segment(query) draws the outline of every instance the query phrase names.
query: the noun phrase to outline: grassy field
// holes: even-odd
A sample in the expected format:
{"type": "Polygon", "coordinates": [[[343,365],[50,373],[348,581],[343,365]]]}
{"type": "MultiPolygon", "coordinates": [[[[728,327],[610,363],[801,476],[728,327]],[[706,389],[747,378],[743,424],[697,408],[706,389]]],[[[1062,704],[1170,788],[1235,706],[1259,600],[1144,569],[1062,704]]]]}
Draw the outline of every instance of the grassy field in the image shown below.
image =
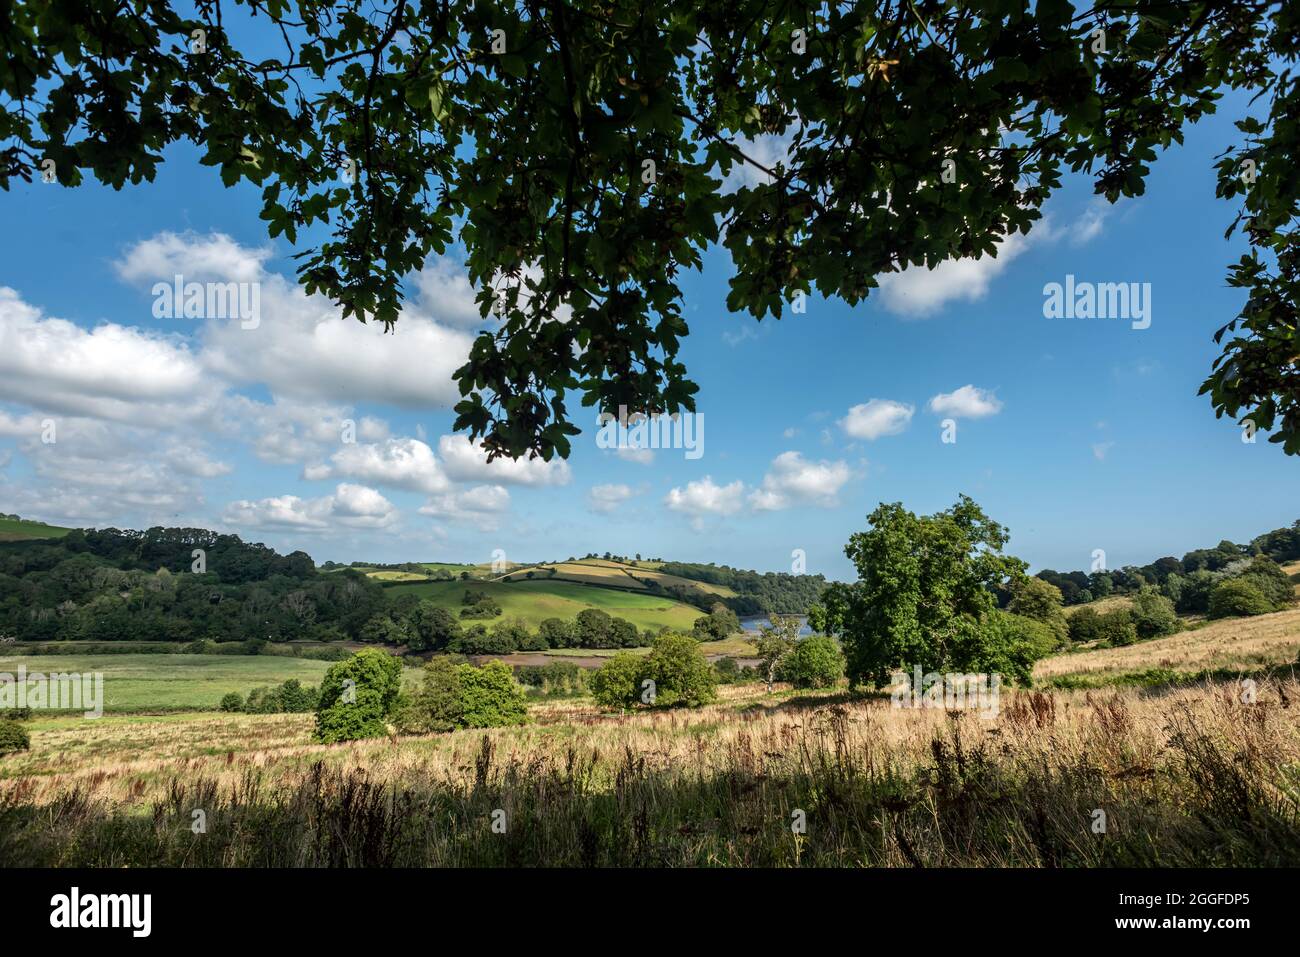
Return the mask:
{"type": "Polygon", "coordinates": [[[1064,676],[1082,676],[1102,680],[1157,669],[1186,673],[1206,671],[1234,671],[1252,672],[1271,667],[1295,664],[1300,646],[1300,607],[1280,612],[1248,618],[1216,620],[1183,632],[1123,647],[1082,651],[1052,656],[1039,662],[1034,671],[1035,681],[1046,681],[1064,676]]]}
{"type": "Polygon", "coordinates": [[[317,685],[330,663],[308,659],[275,656],[112,654],[102,655],[0,656],[0,672],[16,675],[19,665],[24,665],[29,673],[103,673],[104,708],[105,712],[127,712],[148,710],[217,709],[222,695],[234,691],[245,695],[254,688],[274,685],[295,677],[304,684],[317,685]]]}
{"type": "MultiPolygon", "coordinates": [[[[639,629],[657,630],[664,626],[688,631],[702,612],[691,606],[663,597],[589,586],[580,583],[537,579],[532,581],[510,582],[473,582],[472,589],[490,596],[501,605],[505,617],[521,617],[533,629],[550,616],[572,621],[584,608],[593,607],[629,621],[639,629]]],[[[469,583],[457,581],[395,585],[389,590],[393,596],[409,592],[431,600],[457,615],[462,607],[462,597],[469,583]]]]}
{"type": "Polygon", "coordinates": [[[47,525],[39,522],[0,518],[0,542],[58,538],[66,536],[71,529],[47,525]]]}
{"type": "Polygon", "coordinates": [[[734,597],[735,592],[729,588],[665,574],[657,570],[657,563],[632,564],[600,559],[584,559],[571,562],[562,562],[519,567],[500,577],[500,581],[524,581],[531,571],[535,579],[564,580],[616,588],[647,589],[646,580],[652,580],[665,587],[675,587],[719,597],[734,597]]]}
{"type": "Polygon", "coordinates": [[[1300,597],[1300,561],[1296,561],[1282,566],[1282,569],[1294,584],[1295,588],[1295,594],[1300,597]]]}
{"type": "Polygon", "coordinates": [[[1279,866],[1300,861],[1300,714],[1287,704],[1300,699],[1300,683],[1264,680],[1249,705],[1229,688],[1208,686],[1164,692],[1004,692],[998,715],[893,708],[888,698],[762,692],[761,686],[728,687],[714,706],[619,716],[602,715],[581,700],[539,704],[528,727],[319,746],[310,742],[311,716],[202,716],[33,722],[32,751],[0,760],[0,859],[32,866],[1005,866],[1279,866]],[[206,810],[206,833],[189,829],[195,807],[206,810]],[[505,834],[491,830],[496,811],[504,811],[505,834]],[[1094,831],[1097,808],[1106,813],[1105,833],[1094,831]],[[807,833],[794,834],[790,821],[803,815],[807,833]]]}
{"type": "MultiPolygon", "coordinates": [[[[700,650],[707,657],[711,659],[716,656],[727,656],[741,658],[754,657],[757,653],[754,643],[739,635],[735,635],[724,639],[701,643],[700,650]]],[[[607,658],[625,650],[637,654],[648,654],[651,649],[646,647],[627,649],[586,649],[576,648],[550,649],[544,652],[529,653],[559,658],[578,657],[607,658]]]]}

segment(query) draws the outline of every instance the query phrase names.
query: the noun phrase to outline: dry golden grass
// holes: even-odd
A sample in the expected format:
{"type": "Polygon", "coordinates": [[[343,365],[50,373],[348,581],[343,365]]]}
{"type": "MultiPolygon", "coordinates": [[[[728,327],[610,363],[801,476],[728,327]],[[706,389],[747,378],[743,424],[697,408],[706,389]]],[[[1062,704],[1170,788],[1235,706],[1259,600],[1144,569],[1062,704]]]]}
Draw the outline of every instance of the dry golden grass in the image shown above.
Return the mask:
{"type": "Polygon", "coordinates": [[[1111,648],[1057,655],[1040,661],[1033,672],[1036,682],[1069,674],[1103,675],[1136,672],[1156,668],[1185,672],[1224,669],[1253,670],[1295,662],[1300,645],[1300,608],[1250,618],[1217,620],[1188,631],[1119,648],[1111,648]]]}
{"type": "Polygon", "coordinates": [[[1294,584],[1294,591],[1297,596],[1300,596],[1300,561],[1296,561],[1281,566],[1283,571],[1291,580],[1294,584]]]}
{"type": "Polygon", "coordinates": [[[731,687],[711,706],[619,716],[599,714],[582,701],[540,705],[530,726],[325,746],[311,744],[309,716],[211,716],[184,721],[44,723],[35,728],[32,754],[3,762],[9,777],[0,781],[0,856],[29,863],[105,866],[466,865],[735,865],[919,866],[1293,864],[1300,851],[1300,682],[1262,679],[1253,700],[1244,702],[1233,684],[1167,691],[1004,692],[998,715],[895,708],[887,697],[850,700],[828,694],[765,694],[757,686],[731,687]],[[193,807],[207,808],[211,831],[195,837],[188,825],[193,807]],[[1090,828],[1095,808],[1106,809],[1111,825],[1103,838],[1090,828]],[[807,837],[793,836],[788,823],[796,809],[808,815],[807,837]],[[512,822],[507,839],[490,832],[496,808],[512,822]]]}

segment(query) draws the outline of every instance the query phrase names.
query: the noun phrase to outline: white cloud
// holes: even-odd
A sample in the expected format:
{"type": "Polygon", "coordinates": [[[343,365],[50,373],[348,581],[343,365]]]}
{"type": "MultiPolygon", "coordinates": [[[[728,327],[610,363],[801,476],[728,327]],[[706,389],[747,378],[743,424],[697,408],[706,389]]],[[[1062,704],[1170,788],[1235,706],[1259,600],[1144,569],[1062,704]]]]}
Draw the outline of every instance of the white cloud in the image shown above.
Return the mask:
{"type": "Polygon", "coordinates": [[[1082,245],[1091,241],[1099,236],[1104,228],[1105,221],[1113,210],[1113,206],[1103,199],[1095,199],[1068,227],[1069,241],[1074,245],[1082,245]]]}
{"type": "Polygon", "coordinates": [[[1106,441],[1092,444],[1092,451],[1095,458],[1099,461],[1104,461],[1111,449],[1116,444],[1112,441],[1106,441]]]}
{"type": "Polygon", "coordinates": [[[752,139],[742,139],[736,145],[753,163],[737,159],[730,172],[725,178],[722,189],[724,193],[733,192],[743,186],[752,188],[772,182],[772,177],[758,166],[774,171],[778,164],[791,165],[790,148],[794,135],[793,130],[785,134],[762,134],[752,139]]]}
{"type": "Polygon", "coordinates": [[[866,403],[852,406],[845,417],[839,421],[841,428],[850,436],[854,438],[873,440],[883,436],[897,434],[905,430],[910,422],[915,410],[912,405],[890,400],[873,398],[866,403]]]}
{"type": "Polygon", "coordinates": [[[416,276],[415,284],[419,292],[419,309],[437,321],[461,327],[474,327],[483,325],[487,322],[480,315],[475,292],[464,267],[447,258],[439,257],[429,260],[416,276]]]}
{"type": "Polygon", "coordinates": [[[606,514],[614,512],[624,503],[634,497],[635,493],[631,487],[625,484],[600,484],[592,487],[588,493],[588,504],[591,510],[598,513],[606,514]]]}
{"type": "Polygon", "coordinates": [[[107,322],[89,331],[66,320],[43,317],[39,310],[22,301],[14,289],[0,286],[0,399],[16,400],[40,411],[77,415],[162,427],[174,426],[178,419],[191,419],[211,403],[211,390],[200,362],[181,339],[107,322]]]}
{"type": "Polygon", "coordinates": [[[330,449],[341,445],[346,432],[352,432],[352,439],[370,443],[385,441],[389,436],[389,427],[383,420],[370,416],[357,418],[350,407],[334,406],[275,397],[270,404],[259,403],[242,396],[230,396],[226,403],[229,418],[237,424],[239,436],[251,441],[254,453],[263,460],[280,464],[293,464],[320,458],[330,449]]]}
{"type": "Polygon", "coordinates": [[[931,398],[928,404],[930,411],[937,415],[959,418],[980,418],[994,415],[1001,411],[1003,404],[991,392],[968,384],[950,393],[941,393],[931,398]]]}
{"type": "Polygon", "coordinates": [[[851,477],[851,468],[843,461],[825,461],[811,462],[795,451],[786,451],[774,459],[760,487],[751,493],[749,500],[754,510],[765,511],[781,510],[797,504],[809,504],[829,508],[838,506],[838,493],[851,477]]]}
{"type": "Polygon", "coordinates": [[[507,511],[510,505],[509,491],[501,485],[480,485],[433,498],[418,510],[422,514],[443,517],[454,517],[464,513],[487,514],[498,514],[507,511]]]}
{"type": "Polygon", "coordinates": [[[642,465],[649,465],[653,463],[655,458],[654,450],[649,449],[621,447],[615,450],[615,455],[620,459],[642,465]]]}
{"type": "Polygon", "coordinates": [[[725,486],[718,486],[709,475],[702,479],[689,482],[684,488],[676,487],[670,490],[663,501],[668,509],[691,516],[693,526],[698,529],[702,527],[702,519],[709,515],[725,516],[734,514],[740,510],[744,493],[744,484],[738,480],[725,486]]]}
{"type": "Polygon", "coordinates": [[[354,528],[382,528],[392,525],[398,515],[393,505],[376,490],[363,486],[343,483],[338,485],[333,495],[310,499],[289,495],[266,498],[255,501],[242,500],[230,503],[225,510],[224,522],[244,527],[270,529],[292,529],[300,531],[325,531],[339,524],[354,528]]]}
{"type": "Polygon", "coordinates": [[[351,403],[371,401],[412,409],[446,407],[460,397],[451,375],[467,358],[471,337],[464,331],[449,329],[418,315],[405,312],[396,324],[394,335],[385,334],[381,325],[340,318],[339,310],[321,296],[308,297],[281,277],[272,276],[261,284],[261,322],[251,330],[234,321],[210,320],[203,326],[203,362],[216,374],[235,383],[265,383],[277,396],[351,403]]]}
{"type": "Polygon", "coordinates": [[[144,283],[151,287],[155,282],[172,282],[177,274],[189,281],[255,282],[265,276],[264,262],[274,254],[270,247],[254,249],[242,246],[228,235],[215,232],[203,237],[191,231],[183,234],[164,231],[147,240],[132,245],[114,265],[119,276],[126,281],[144,283]]]}
{"type": "Polygon", "coordinates": [[[446,475],[457,481],[468,482],[483,481],[509,485],[538,486],[566,486],[571,480],[571,472],[567,462],[557,457],[548,462],[539,457],[512,459],[500,457],[488,463],[486,451],[464,435],[445,435],[440,437],[438,450],[446,475]]]}
{"type": "Polygon", "coordinates": [[[304,472],[304,477],[313,480],[339,477],[350,478],[386,486],[433,494],[446,492],[451,485],[427,443],[411,438],[393,438],[382,443],[343,445],[331,458],[329,464],[309,466],[304,472]]]}
{"type": "Polygon", "coordinates": [[[510,496],[507,489],[499,485],[479,485],[471,488],[433,497],[417,510],[423,515],[448,519],[457,523],[475,525],[481,532],[492,532],[498,529],[498,518],[510,509],[510,496]]]}
{"type": "Polygon", "coordinates": [[[976,301],[986,294],[992,281],[1006,269],[1007,265],[1027,249],[1027,237],[1015,232],[998,244],[996,256],[947,260],[932,268],[909,266],[902,271],[879,276],[879,293],[885,308],[892,312],[914,317],[931,315],[953,300],[976,301]]]}

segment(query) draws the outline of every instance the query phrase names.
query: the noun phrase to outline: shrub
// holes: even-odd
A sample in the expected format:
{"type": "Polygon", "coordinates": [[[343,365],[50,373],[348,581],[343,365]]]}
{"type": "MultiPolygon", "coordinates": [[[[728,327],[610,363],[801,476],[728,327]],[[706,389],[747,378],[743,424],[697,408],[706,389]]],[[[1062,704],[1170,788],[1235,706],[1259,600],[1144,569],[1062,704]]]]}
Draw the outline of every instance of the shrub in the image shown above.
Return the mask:
{"type": "Polygon", "coordinates": [[[657,638],[646,660],[647,676],[654,681],[655,704],[661,706],[680,704],[695,706],[710,702],[716,698],[716,679],[696,640],[688,635],[676,633],[668,633],[657,638]]]}
{"type": "Polygon", "coordinates": [[[561,619],[552,617],[541,621],[539,625],[539,636],[549,648],[566,648],[575,646],[573,625],[561,619]]]}
{"type": "Polygon", "coordinates": [[[1257,556],[1250,563],[1240,577],[1254,585],[1271,605],[1271,610],[1279,610],[1294,602],[1294,591],[1292,583],[1287,576],[1276,563],[1262,556],[1257,556]]]}
{"type": "Polygon", "coordinates": [[[1003,675],[1021,684],[1029,684],[1034,663],[1058,645],[1057,635],[1047,624],[1034,619],[1000,610],[993,610],[983,622],[980,653],[970,659],[974,670],[1003,675]]]}
{"type": "Polygon", "coordinates": [[[465,655],[509,654],[515,651],[517,638],[514,629],[503,623],[490,631],[482,625],[476,625],[466,629],[464,633],[450,643],[448,647],[449,651],[465,655]]]}
{"type": "Polygon", "coordinates": [[[276,714],[284,712],[284,708],[281,702],[278,689],[261,687],[253,689],[247,697],[244,708],[245,712],[255,714],[276,714]]]}
{"type": "Polygon", "coordinates": [[[1179,593],[1175,603],[1177,611],[1184,614],[1208,614],[1210,593],[1214,585],[1222,578],[1220,574],[1199,568],[1184,576],[1179,584],[1179,593]]]}
{"type": "Polygon", "coordinates": [[[545,695],[570,695],[584,692],[587,687],[588,671],[570,662],[552,662],[542,666],[521,666],[515,669],[515,677],[523,685],[534,688],[545,695]]]}
{"type": "Polygon", "coordinates": [[[1007,609],[1011,613],[1041,622],[1049,628],[1059,644],[1065,643],[1069,636],[1069,628],[1062,609],[1062,593],[1058,587],[1040,578],[1030,577],[1022,580],[1015,586],[1012,598],[1007,609]]]}
{"type": "Polygon", "coordinates": [[[1078,643],[1095,640],[1101,637],[1100,616],[1096,610],[1090,607],[1082,607],[1069,616],[1067,620],[1070,641],[1078,643]]]}
{"type": "Polygon", "coordinates": [[[401,664],[398,659],[378,649],[364,649],[349,658],[330,667],[322,680],[316,720],[315,739],[326,744],[381,736],[387,732],[386,719],[393,710],[401,690],[401,664]]]}
{"type": "Polygon", "coordinates": [[[4,719],[0,721],[0,756],[30,749],[30,738],[25,728],[16,721],[4,719]]]}
{"type": "Polygon", "coordinates": [[[724,657],[714,661],[714,669],[720,684],[736,684],[740,677],[740,666],[734,657],[724,657]]]}
{"type": "Polygon", "coordinates": [[[434,733],[447,732],[460,728],[464,708],[459,666],[446,657],[439,656],[432,659],[425,665],[421,687],[400,710],[396,724],[404,731],[414,733],[434,733]]]}
{"type": "Polygon", "coordinates": [[[1144,587],[1132,598],[1131,617],[1139,638],[1147,639],[1178,632],[1180,625],[1173,602],[1167,597],[1150,587],[1144,587]]]}
{"type": "Polygon", "coordinates": [[[223,696],[220,703],[220,710],[224,712],[240,712],[244,710],[244,699],[238,692],[230,692],[223,696]]]}
{"type": "Polygon", "coordinates": [[[799,641],[792,652],[782,660],[780,668],[781,680],[789,682],[797,688],[824,688],[834,686],[845,672],[845,661],[843,653],[838,644],[832,637],[824,635],[812,635],[799,641]]]}
{"type": "Polygon", "coordinates": [[[462,728],[485,728],[524,724],[528,718],[525,692],[515,680],[510,668],[502,662],[492,661],[480,668],[467,663],[456,664],[441,656],[427,663],[421,688],[399,712],[396,722],[403,730],[417,732],[446,732],[462,728]]]}
{"type": "Polygon", "coordinates": [[[1119,606],[1099,616],[1099,638],[1113,646],[1121,646],[1135,643],[1138,639],[1138,634],[1130,611],[1127,607],[1119,606]]]}
{"type": "Polygon", "coordinates": [[[461,609],[460,618],[465,619],[487,619],[496,617],[502,613],[502,607],[493,599],[485,597],[472,604],[461,609]]]}
{"type": "Polygon", "coordinates": [[[581,647],[602,649],[612,647],[610,634],[611,617],[600,609],[588,608],[580,612],[576,617],[575,626],[576,646],[581,647]]]}
{"type": "Polygon", "coordinates": [[[283,711],[289,713],[303,713],[315,710],[319,699],[319,693],[315,687],[311,686],[303,687],[298,679],[288,679],[278,688],[278,695],[283,711]]]}
{"type": "Polygon", "coordinates": [[[1268,613],[1275,609],[1264,594],[1254,583],[1244,578],[1220,580],[1210,591],[1209,606],[1209,618],[1244,617],[1268,613]]]}
{"type": "Polygon", "coordinates": [[[466,664],[458,666],[462,690],[463,711],[461,720],[464,727],[481,728],[521,725],[527,722],[527,703],[522,689],[517,683],[509,666],[499,661],[492,661],[481,667],[466,664]]]}
{"type": "Polygon", "coordinates": [[[693,633],[694,637],[700,641],[720,640],[742,630],[739,620],[734,611],[719,601],[713,605],[709,614],[699,618],[694,622],[693,633]]]}
{"type": "Polygon", "coordinates": [[[592,693],[597,704],[608,709],[629,709],[639,701],[641,693],[640,683],[645,672],[645,661],[642,657],[624,652],[612,656],[591,678],[592,693]]]}

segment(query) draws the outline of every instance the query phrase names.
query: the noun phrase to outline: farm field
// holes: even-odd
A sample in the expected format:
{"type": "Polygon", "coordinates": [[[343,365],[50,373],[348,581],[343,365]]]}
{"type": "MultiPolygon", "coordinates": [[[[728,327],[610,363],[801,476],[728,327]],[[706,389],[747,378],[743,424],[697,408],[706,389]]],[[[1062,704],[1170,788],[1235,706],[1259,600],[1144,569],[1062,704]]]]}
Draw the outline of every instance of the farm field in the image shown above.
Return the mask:
{"type": "MultiPolygon", "coordinates": [[[[664,596],[648,595],[563,581],[534,580],[507,583],[490,581],[472,583],[473,590],[489,595],[501,605],[504,617],[525,619],[530,628],[537,628],[541,621],[551,616],[572,621],[584,608],[593,607],[629,621],[639,629],[657,630],[664,626],[689,631],[702,612],[698,609],[664,596]]],[[[393,596],[409,592],[431,600],[457,615],[463,606],[461,601],[469,582],[454,581],[394,585],[390,590],[393,596]]]]}
{"type": "Polygon", "coordinates": [[[646,589],[645,580],[652,580],[665,587],[676,587],[720,597],[734,597],[735,592],[729,588],[666,574],[657,570],[659,563],[646,563],[630,564],[601,559],[585,559],[575,561],[521,566],[500,577],[501,581],[524,581],[531,571],[535,579],[564,580],[617,588],[646,589]]]}
{"type": "Polygon", "coordinates": [[[227,655],[151,654],[61,655],[0,656],[0,673],[16,674],[20,665],[25,666],[28,673],[103,673],[104,710],[108,712],[203,709],[216,710],[223,695],[231,691],[246,695],[253,688],[279,684],[294,677],[304,684],[318,684],[330,663],[316,660],[268,655],[258,656],[227,655]]]}
{"type": "Polygon", "coordinates": [[[66,536],[71,529],[48,525],[38,522],[0,518],[0,542],[58,538],[66,536]]]}

